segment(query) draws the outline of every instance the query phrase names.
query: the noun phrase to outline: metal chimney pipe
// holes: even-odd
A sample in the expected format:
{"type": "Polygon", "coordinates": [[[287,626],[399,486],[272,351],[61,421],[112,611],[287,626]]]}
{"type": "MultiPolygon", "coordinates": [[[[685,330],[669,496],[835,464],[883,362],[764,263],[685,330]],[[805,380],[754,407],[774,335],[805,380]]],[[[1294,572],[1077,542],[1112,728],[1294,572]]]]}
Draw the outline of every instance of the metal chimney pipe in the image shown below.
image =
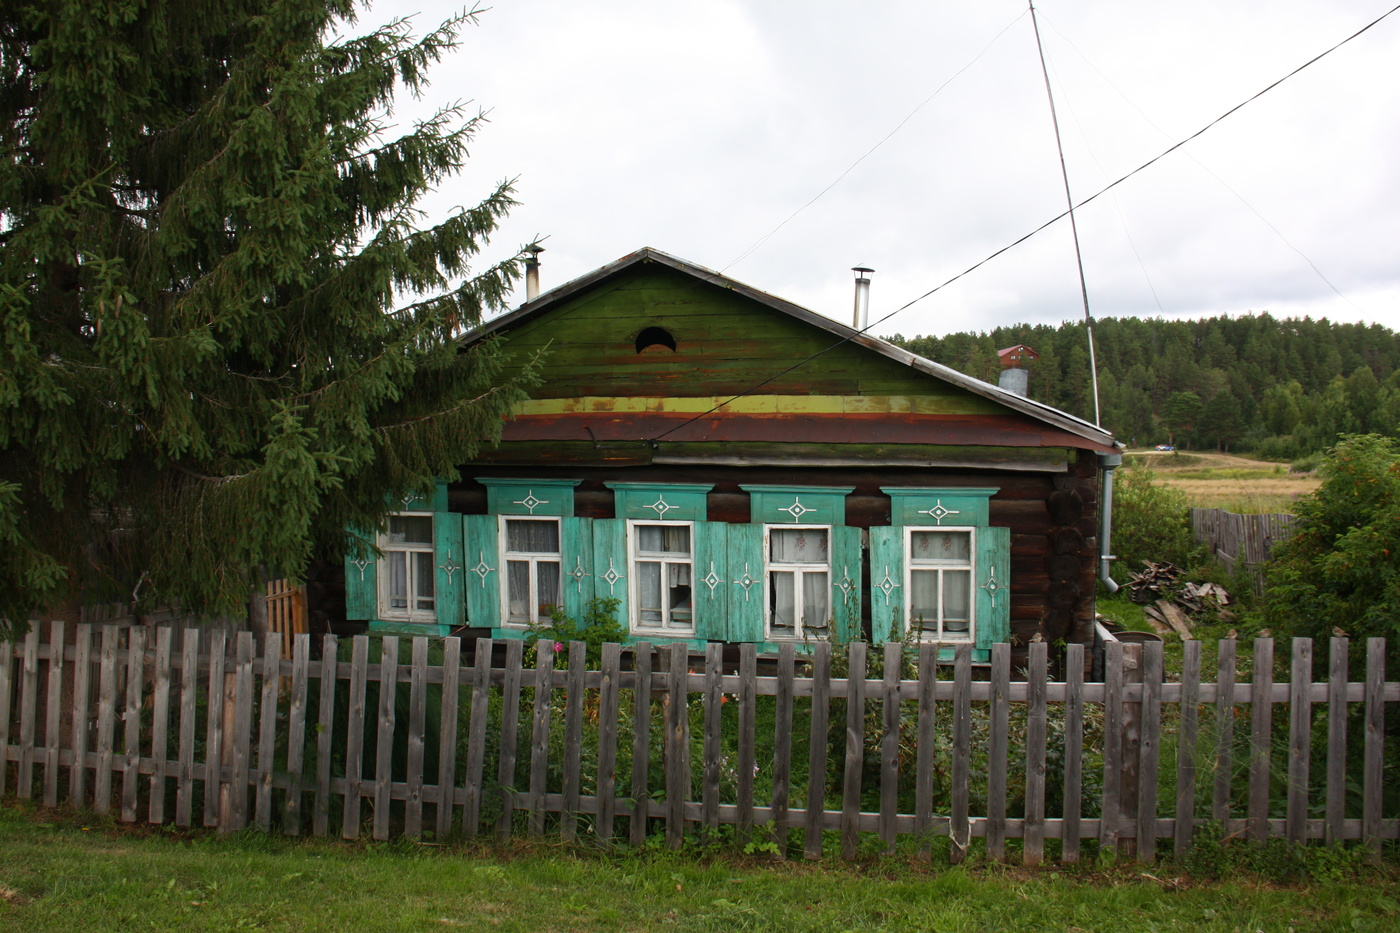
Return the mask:
{"type": "Polygon", "coordinates": [[[539,272],[539,255],[544,249],[538,246],[533,246],[526,250],[527,254],[525,265],[526,302],[530,301],[537,297],[540,291],[539,272]]]}
{"type": "Polygon", "coordinates": [[[869,275],[874,273],[872,268],[858,266],[852,267],[852,271],[856,273],[855,286],[853,326],[856,330],[862,331],[867,327],[870,283],[869,275]]]}

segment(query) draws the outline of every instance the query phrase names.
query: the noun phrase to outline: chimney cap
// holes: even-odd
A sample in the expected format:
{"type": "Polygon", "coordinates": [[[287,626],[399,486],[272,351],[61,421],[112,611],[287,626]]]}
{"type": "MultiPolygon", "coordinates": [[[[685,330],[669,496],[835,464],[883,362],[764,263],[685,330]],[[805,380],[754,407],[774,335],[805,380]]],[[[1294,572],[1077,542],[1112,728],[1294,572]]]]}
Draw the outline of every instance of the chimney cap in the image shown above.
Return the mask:
{"type": "Polygon", "coordinates": [[[852,271],[862,274],[873,273],[875,270],[869,267],[861,266],[852,267],[852,271]]]}

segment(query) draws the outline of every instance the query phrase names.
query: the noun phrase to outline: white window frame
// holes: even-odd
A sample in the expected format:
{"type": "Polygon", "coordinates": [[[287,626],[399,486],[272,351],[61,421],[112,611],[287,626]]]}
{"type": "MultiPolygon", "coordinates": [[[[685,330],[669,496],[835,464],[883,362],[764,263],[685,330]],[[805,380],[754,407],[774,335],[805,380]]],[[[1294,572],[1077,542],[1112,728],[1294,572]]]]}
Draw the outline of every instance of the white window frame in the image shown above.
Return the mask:
{"type": "Polygon", "coordinates": [[[805,573],[821,572],[826,575],[826,588],[828,607],[828,624],[827,633],[835,634],[830,625],[834,620],[834,598],[832,594],[832,557],[835,544],[833,524],[805,524],[783,523],[764,525],[763,539],[764,581],[763,598],[765,639],[771,641],[800,641],[808,638],[803,623],[803,590],[801,580],[805,573]],[[828,558],[825,564],[815,563],[780,563],[775,565],[771,556],[771,534],[772,530],[820,530],[826,534],[828,558]],[[772,574],[776,568],[781,572],[794,572],[794,617],[792,634],[773,632],[772,574]]]}
{"type": "Polygon", "coordinates": [[[633,634],[679,637],[693,637],[695,632],[696,592],[695,562],[696,540],[694,521],[628,519],[627,524],[627,545],[628,565],[630,573],[629,592],[630,613],[629,626],[633,634]],[[669,624],[670,606],[662,605],[663,618],[659,625],[645,625],[641,618],[641,574],[638,565],[644,563],[661,563],[663,568],[662,587],[665,591],[665,566],[672,564],[686,564],[690,570],[691,587],[690,620],[688,626],[680,627],[669,624]],[[638,526],[654,526],[685,527],[689,529],[689,555],[684,560],[650,555],[644,557],[638,553],[638,536],[635,530],[638,526]]]}
{"type": "Polygon", "coordinates": [[[428,543],[390,542],[387,528],[376,537],[381,556],[376,562],[378,618],[388,621],[401,621],[417,623],[437,623],[436,560],[436,520],[432,511],[412,510],[392,513],[390,517],[429,518],[431,530],[428,543]],[[390,553],[405,553],[406,574],[409,606],[405,608],[393,608],[389,604],[391,598],[390,553]],[[427,553],[431,556],[429,578],[433,585],[432,609],[416,608],[415,604],[422,597],[416,592],[417,572],[411,554],[427,553]]]}
{"type": "Polygon", "coordinates": [[[939,644],[971,642],[975,644],[977,624],[976,616],[977,545],[977,526],[926,525],[905,525],[903,529],[903,578],[906,631],[915,624],[913,574],[917,571],[940,571],[937,627],[934,632],[920,631],[920,641],[939,644]],[[916,564],[912,548],[912,537],[915,532],[952,532],[967,533],[969,541],[969,557],[966,562],[940,561],[922,561],[916,564]],[[948,633],[944,631],[942,615],[944,589],[942,571],[966,571],[968,575],[968,627],[965,633],[948,633]]]}
{"type": "Polygon", "coordinates": [[[500,572],[500,611],[502,627],[524,629],[533,624],[548,624],[551,620],[550,615],[540,615],[538,566],[542,563],[556,563],[559,568],[559,598],[562,605],[564,580],[563,529],[562,518],[558,516],[503,514],[498,516],[498,549],[500,572]],[[535,522],[553,522],[558,530],[559,551],[551,553],[541,552],[515,552],[508,548],[507,523],[516,521],[535,522]],[[525,621],[510,618],[509,564],[513,562],[527,562],[529,566],[527,586],[532,597],[529,601],[531,618],[525,621]]]}

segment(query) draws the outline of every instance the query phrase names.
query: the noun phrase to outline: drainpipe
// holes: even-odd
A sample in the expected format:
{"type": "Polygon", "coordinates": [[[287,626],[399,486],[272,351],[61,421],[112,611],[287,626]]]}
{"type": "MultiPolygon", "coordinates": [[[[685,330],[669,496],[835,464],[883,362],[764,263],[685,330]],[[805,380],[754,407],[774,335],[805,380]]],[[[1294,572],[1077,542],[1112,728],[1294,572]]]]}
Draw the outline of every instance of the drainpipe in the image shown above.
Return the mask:
{"type": "Polygon", "coordinates": [[[1122,464],[1122,455],[1118,453],[1100,453],[1098,457],[1103,477],[1102,487],[1099,578],[1110,593],[1116,593],[1119,587],[1110,576],[1110,564],[1114,557],[1111,552],[1112,500],[1114,470],[1122,464]]]}

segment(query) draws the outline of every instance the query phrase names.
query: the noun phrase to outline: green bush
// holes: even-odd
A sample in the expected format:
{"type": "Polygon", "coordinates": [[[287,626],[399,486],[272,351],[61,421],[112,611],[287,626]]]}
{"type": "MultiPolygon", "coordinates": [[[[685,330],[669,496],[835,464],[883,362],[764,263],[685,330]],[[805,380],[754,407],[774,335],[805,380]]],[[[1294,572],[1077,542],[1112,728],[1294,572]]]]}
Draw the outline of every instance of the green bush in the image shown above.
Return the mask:
{"type": "Polygon", "coordinates": [[[1130,572],[1140,570],[1144,560],[1159,562],[1169,561],[1186,570],[1205,560],[1205,549],[1195,541],[1192,535],[1188,500],[1182,491],[1157,483],[1154,472],[1144,466],[1127,466],[1116,471],[1113,499],[1113,524],[1111,544],[1117,560],[1112,567],[1113,578],[1120,583],[1128,581],[1130,572]]]}

